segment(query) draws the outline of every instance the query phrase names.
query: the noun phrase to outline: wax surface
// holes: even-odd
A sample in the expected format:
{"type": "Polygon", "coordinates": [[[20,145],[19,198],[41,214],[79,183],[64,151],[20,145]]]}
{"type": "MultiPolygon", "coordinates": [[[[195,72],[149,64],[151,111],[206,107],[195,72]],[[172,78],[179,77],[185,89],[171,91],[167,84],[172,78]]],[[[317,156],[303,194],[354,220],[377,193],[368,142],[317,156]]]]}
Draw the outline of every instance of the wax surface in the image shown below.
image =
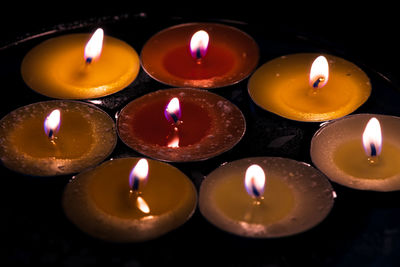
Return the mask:
{"type": "Polygon", "coordinates": [[[111,118],[104,112],[92,105],[74,101],[55,100],[36,103],[16,109],[0,120],[0,154],[2,162],[10,169],[23,173],[38,176],[51,176],[78,172],[97,164],[110,154],[114,148],[117,140],[115,125],[111,118]],[[53,143],[44,132],[44,121],[47,115],[55,109],[59,109],[61,114],[61,124],[58,131],[54,135],[53,143]]]}
{"type": "Polygon", "coordinates": [[[344,117],[326,124],[317,131],[312,139],[310,151],[311,158],[316,167],[326,174],[329,179],[333,181],[348,187],[362,190],[385,191],[394,191],[400,189],[400,142],[398,136],[400,129],[400,118],[394,116],[375,114],[356,114],[344,117]],[[382,151],[377,160],[376,164],[370,164],[362,146],[362,136],[368,121],[373,117],[377,118],[380,123],[382,132],[382,151]]]}
{"type": "Polygon", "coordinates": [[[139,188],[140,195],[148,205],[150,212],[146,213],[139,209],[135,198],[130,194],[129,177],[131,170],[140,158],[125,158],[108,161],[94,169],[80,174],[67,185],[64,195],[63,203],[66,214],[80,229],[98,238],[119,242],[133,242],[153,239],[174,229],[187,221],[193,213],[197,203],[197,193],[192,183],[184,174],[174,167],[168,164],[148,159],[149,167],[148,182],[139,188]]]}
{"type": "Polygon", "coordinates": [[[188,23],[170,27],[159,32],[149,39],[145,44],[141,52],[141,60],[143,68],[150,76],[159,81],[166,84],[178,87],[216,88],[234,84],[244,79],[254,70],[257,65],[259,57],[259,49],[256,43],[250,36],[236,28],[226,25],[214,23],[188,23]],[[202,60],[202,64],[197,64],[190,54],[189,45],[192,35],[199,30],[204,30],[209,34],[210,40],[207,53],[202,60]]]}
{"type": "Polygon", "coordinates": [[[256,205],[253,197],[249,196],[243,185],[243,178],[246,173],[230,173],[231,177],[227,178],[222,184],[215,183],[215,188],[212,199],[214,200],[218,208],[222,210],[224,214],[234,220],[242,221],[250,223],[261,224],[270,224],[278,221],[288,215],[294,207],[294,196],[289,186],[278,178],[268,176],[268,184],[259,205],[256,205]]]}
{"type": "Polygon", "coordinates": [[[178,162],[203,160],[220,154],[232,148],[242,137],[246,128],[244,116],[236,106],[220,96],[201,89],[176,88],[156,91],[136,99],[126,105],[119,114],[117,122],[118,133],[122,141],[130,147],[147,156],[161,160],[178,162]],[[181,104],[181,119],[174,134],[174,124],[166,119],[164,115],[164,110],[169,102],[174,97],[178,98],[181,104]],[[175,133],[179,140],[179,147],[167,147],[173,138],[175,133]]]}
{"type": "Polygon", "coordinates": [[[187,79],[201,80],[202,79],[209,79],[218,76],[223,76],[231,70],[235,64],[235,53],[226,45],[217,43],[210,46],[205,57],[200,60],[199,63],[191,56],[188,45],[184,45],[171,50],[164,56],[163,62],[165,69],[173,75],[187,79]]]}
{"type": "Polygon", "coordinates": [[[387,142],[385,142],[382,148],[382,153],[378,157],[375,164],[370,164],[362,146],[361,140],[352,140],[344,143],[337,147],[337,149],[334,153],[333,158],[335,164],[345,172],[353,176],[366,179],[384,179],[400,173],[400,150],[398,147],[394,146],[387,142]]]}
{"type": "Polygon", "coordinates": [[[309,84],[309,74],[312,63],[320,54],[305,53],[303,54],[293,54],[274,59],[261,66],[252,76],[249,81],[248,88],[249,93],[254,102],[262,108],[277,114],[283,117],[300,121],[323,121],[338,118],[353,112],[367,100],[371,91],[371,86],[368,77],[362,70],[352,63],[336,56],[328,55],[323,55],[328,59],[329,65],[329,78],[327,83],[324,87],[317,89],[313,89],[309,84]]]}
{"type": "Polygon", "coordinates": [[[183,101],[180,101],[180,105],[183,110],[179,125],[177,126],[172,122],[167,120],[164,114],[165,108],[170,100],[169,98],[162,98],[151,102],[141,107],[128,123],[131,127],[130,131],[134,132],[142,140],[147,143],[163,146],[167,146],[172,136],[174,136],[174,128],[177,127],[177,135],[179,138],[179,146],[193,145],[201,141],[205,136],[209,134],[211,127],[211,120],[209,112],[203,108],[193,100],[187,98],[183,101]]]}
{"type": "Polygon", "coordinates": [[[242,236],[260,238],[279,237],[286,236],[305,231],[322,221],[329,212],[333,204],[333,192],[330,184],[324,175],[309,165],[289,159],[270,157],[257,157],[253,158],[245,158],[224,164],[209,174],[201,185],[199,195],[199,204],[200,212],[213,224],[223,230],[242,236]],[[255,199],[247,193],[244,184],[246,169],[253,164],[257,164],[264,170],[266,180],[264,193],[259,205],[254,204],[255,199]]]}
{"type": "Polygon", "coordinates": [[[50,97],[64,99],[79,99],[96,98],[108,95],[114,93],[123,89],[131,83],[136,77],[140,68],[139,58],[135,50],[125,42],[109,36],[105,36],[102,53],[99,59],[87,64],[84,59],[84,48],[87,42],[90,38],[90,34],[70,34],[47,40],[35,47],[25,56],[21,66],[22,77],[28,86],[39,93],[50,97]]]}

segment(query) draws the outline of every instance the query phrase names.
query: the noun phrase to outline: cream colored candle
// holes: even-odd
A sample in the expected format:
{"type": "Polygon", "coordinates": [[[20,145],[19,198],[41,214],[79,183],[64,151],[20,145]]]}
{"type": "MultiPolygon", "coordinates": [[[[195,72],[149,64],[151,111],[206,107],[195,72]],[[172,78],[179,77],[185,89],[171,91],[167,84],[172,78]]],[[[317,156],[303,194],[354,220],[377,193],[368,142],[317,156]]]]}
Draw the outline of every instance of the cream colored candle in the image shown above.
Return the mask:
{"type": "Polygon", "coordinates": [[[334,195],[331,185],[323,174],[309,165],[304,163],[289,159],[269,157],[258,157],[254,158],[247,158],[231,162],[223,165],[209,174],[201,185],[199,196],[199,207],[201,212],[211,223],[228,232],[247,237],[264,238],[288,236],[308,230],[323,220],[332,208],[334,195]],[[249,167],[256,164],[265,172],[265,189],[261,189],[257,181],[245,182],[249,167]]]}
{"type": "Polygon", "coordinates": [[[334,121],[328,123],[319,129],[313,137],[311,145],[311,156],[313,163],[333,181],[352,188],[365,190],[384,191],[391,191],[400,190],[400,140],[397,135],[400,131],[400,118],[395,116],[372,114],[356,114],[334,121]],[[380,124],[382,138],[381,149],[375,145],[373,151],[369,150],[369,144],[365,149],[363,145],[363,134],[368,122],[372,118],[376,118],[380,124]],[[381,150],[380,154],[372,157],[370,154],[378,153],[381,150]]]}

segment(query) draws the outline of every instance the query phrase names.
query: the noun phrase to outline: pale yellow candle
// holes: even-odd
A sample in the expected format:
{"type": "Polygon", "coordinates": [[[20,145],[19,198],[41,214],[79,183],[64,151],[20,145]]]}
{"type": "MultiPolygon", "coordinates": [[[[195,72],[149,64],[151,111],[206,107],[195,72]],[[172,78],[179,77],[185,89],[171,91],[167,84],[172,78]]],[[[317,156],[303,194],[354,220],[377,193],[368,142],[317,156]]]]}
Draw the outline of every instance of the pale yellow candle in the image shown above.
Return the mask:
{"type": "Polygon", "coordinates": [[[201,186],[199,196],[199,207],[201,212],[211,223],[228,232],[243,236],[259,238],[265,238],[287,236],[308,230],[323,220],[329,212],[333,204],[334,195],[330,184],[324,175],[309,165],[304,163],[289,159],[268,157],[242,159],[222,165],[207,176],[201,186]],[[265,185],[263,190],[259,182],[250,177],[250,182],[246,182],[249,167],[255,164],[265,172],[265,185]]]}
{"type": "Polygon", "coordinates": [[[380,191],[392,191],[400,189],[400,142],[398,136],[400,129],[400,118],[388,115],[366,114],[358,114],[345,117],[336,121],[333,121],[325,125],[314,135],[311,145],[311,158],[315,165],[333,181],[352,188],[358,189],[380,191]],[[381,148],[375,143],[373,149],[370,148],[370,143],[367,143],[365,149],[363,145],[363,134],[370,119],[375,118],[379,121],[381,130],[382,138],[381,148]]]}

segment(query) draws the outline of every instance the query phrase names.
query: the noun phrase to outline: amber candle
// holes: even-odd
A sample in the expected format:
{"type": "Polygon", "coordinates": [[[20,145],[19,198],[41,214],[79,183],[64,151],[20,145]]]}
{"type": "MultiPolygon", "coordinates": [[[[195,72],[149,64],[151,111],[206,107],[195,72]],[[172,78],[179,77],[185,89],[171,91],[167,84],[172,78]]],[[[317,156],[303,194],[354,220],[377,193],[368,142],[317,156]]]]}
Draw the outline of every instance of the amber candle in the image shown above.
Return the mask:
{"type": "Polygon", "coordinates": [[[123,108],[118,117],[117,124],[118,133],[123,142],[135,150],[150,157],[166,161],[182,162],[203,160],[220,154],[230,149],[239,142],[245,131],[245,120],[243,115],[237,107],[221,96],[200,89],[176,88],[153,92],[136,99],[123,108]],[[173,98],[179,99],[180,107],[180,115],[172,113],[168,115],[167,107],[173,98]],[[181,116],[174,121],[170,116],[181,116]]]}
{"type": "Polygon", "coordinates": [[[117,139],[115,124],[109,115],[93,105],[75,101],[54,100],[36,103],[21,107],[13,111],[0,120],[0,157],[3,164],[14,171],[36,176],[49,176],[60,175],[78,172],[99,163],[107,157],[114,149],[117,139]],[[59,125],[53,125],[49,120],[59,116],[59,125]],[[58,114],[54,115],[56,109],[58,114]]]}
{"type": "Polygon", "coordinates": [[[178,227],[187,221],[192,215],[195,209],[197,201],[197,193],[193,184],[182,172],[169,164],[149,159],[129,158],[123,158],[108,161],[93,169],[82,173],[73,178],[67,186],[63,198],[63,205],[68,218],[83,231],[95,237],[114,242],[138,242],[156,238],[178,227]],[[146,166],[146,170],[138,169],[146,166]]]}
{"type": "Polygon", "coordinates": [[[144,70],[155,79],[163,83],[174,86],[181,87],[214,88],[233,84],[242,80],[248,76],[254,69],[258,63],[259,55],[259,50],[257,44],[250,36],[236,28],[222,24],[212,23],[188,23],[174,26],[166,29],[156,34],[146,42],[141,52],[141,59],[144,70]],[[199,31],[207,33],[207,45],[202,45],[206,42],[200,39],[197,45],[190,41],[197,36],[193,36],[199,31]]]}

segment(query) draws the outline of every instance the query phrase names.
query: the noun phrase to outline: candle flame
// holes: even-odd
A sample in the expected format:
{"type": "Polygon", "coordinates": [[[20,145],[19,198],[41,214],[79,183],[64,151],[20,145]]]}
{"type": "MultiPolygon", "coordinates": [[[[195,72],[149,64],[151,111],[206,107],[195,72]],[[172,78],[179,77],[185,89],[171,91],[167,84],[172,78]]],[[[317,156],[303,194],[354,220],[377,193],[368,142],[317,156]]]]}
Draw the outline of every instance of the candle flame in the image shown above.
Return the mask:
{"type": "Polygon", "coordinates": [[[164,111],[164,114],[167,120],[171,122],[177,123],[181,117],[181,112],[179,100],[177,97],[175,97],[171,99],[164,111]]]}
{"type": "Polygon", "coordinates": [[[103,43],[104,33],[102,29],[98,28],[94,33],[91,38],[87,43],[85,47],[84,56],[84,58],[87,63],[91,63],[94,60],[96,60],[100,57],[102,49],[103,43]]]}
{"type": "Polygon", "coordinates": [[[140,196],[138,196],[137,199],[137,206],[142,212],[147,214],[150,213],[150,209],[149,206],[145,200],[140,196]]]}
{"type": "Polygon", "coordinates": [[[246,171],[245,178],[245,187],[248,194],[253,197],[257,198],[262,196],[264,192],[265,184],[265,174],[263,170],[259,165],[256,164],[250,165],[246,171]]]}
{"type": "Polygon", "coordinates": [[[56,109],[55,109],[45,118],[44,123],[44,130],[47,136],[52,139],[54,138],[54,136],[59,130],[61,118],[60,119],[61,115],[60,110],[56,109]]]}
{"type": "Polygon", "coordinates": [[[315,89],[321,88],[326,85],[328,81],[329,73],[329,65],[327,60],[324,56],[320,56],[316,58],[312,64],[310,71],[309,82],[311,87],[315,89]]]}
{"type": "Polygon", "coordinates": [[[140,159],[137,163],[132,169],[129,178],[129,185],[132,191],[138,191],[140,182],[145,183],[147,182],[148,173],[149,169],[148,163],[146,159],[140,159]]]}
{"type": "Polygon", "coordinates": [[[369,121],[366,126],[362,136],[364,149],[367,156],[370,157],[379,156],[381,152],[382,146],[382,136],[380,124],[378,120],[374,117],[369,120],[369,121]]]}
{"type": "Polygon", "coordinates": [[[201,31],[198,31],[194,34],[193,35],[190,42],[190,50],[191,54],[194,59],[199,60],[205,56],[206,55],[209,41],[209,36],[207,32],[203,30],[199,30],[201,31]]]}

